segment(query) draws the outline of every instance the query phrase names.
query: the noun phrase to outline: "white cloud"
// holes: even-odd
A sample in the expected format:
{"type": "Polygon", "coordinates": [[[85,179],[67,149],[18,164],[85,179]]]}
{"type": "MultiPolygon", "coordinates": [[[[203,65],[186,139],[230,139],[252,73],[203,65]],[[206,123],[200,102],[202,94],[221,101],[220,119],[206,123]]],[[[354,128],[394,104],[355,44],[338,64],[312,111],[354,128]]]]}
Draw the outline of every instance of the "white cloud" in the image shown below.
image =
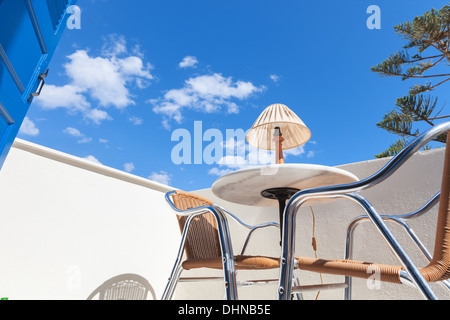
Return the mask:
{"type": "Polygon", "coordinates": [[[58,87],[58,86],[48,84],[43,87],[42,92],[38,99],[36,100],[39,105],[45,110],[51,110],[59,108],[64,108],[73,113],[79,111],[86,112],[91,106],[84,95],[85,89],[79,87],[74,85],[66,85],[58,87]]]}
{"type": "Polygon", "coordinates": [[[131,162],[127,163],[125,163],[124,166],[124,170],[127,172],[132,172],[135,168],[134,164],[131,162]]]}
{"type": "Polygon", "coordinates": [[[79,130],[75,128],[69,127],[67,127],[67,128],[63,130],[63,132],[74,137],[81,137],[83,136],[79,130]]]}
{"type": "Polygon", "coordinates": [[[239,113],[239,109],[238,105],[232,102],[228,103],[227,104],[227,112],[230,114],[237,114],[239,113]]]}
{"type": "Polygon", "coordinates": [[[81,144],[86,143],[90,143],[92,140],[93,139],[89,137],[85,137],[80,139],[79,138],[78,143],[81,144]]]}
{"type": "Polygon", "coordinates": [[[78,50],[67,57],[69,61],[64,66],[65,74],[69,79],[69,83],[63,86],[48,85],[44,88],[38,103],[44,110],[50,110],[58,108],[66,108],[70,114],[81,112],[85,119],[98,124],[106,120],[112,120],[111,116],[103,109],[110,107],[114,107],[121,110],[135,104],[134,97],[130,90],[136,88],[140,89],[148,87],[150,81],[154,79],[151,71],[153,67],[148,63],[144,63],[143,55],[135,50],[131,54],[128,52],[126,40],[123,36],[111,35],[103,47],[101,56],[94,56],[86,50],[78,50]],[[97,106],[92,107],[93,103],[97,106]]]}
{"type": "Polygon", "coordinates": [[[110,58],[98,57],[89,57],[87,50],[79,50],[67,57],[71,60],[65,66],[66,73],[71,79],[72,84],[88,92],[91,98],[97,101],[101,107],[106,107],[113,106],[119,109],[122,109],[134,104],[127,86],[127,78],[130,78],[129,70],[123,70],[122,64],[124,61],[115,57],[110,58]]]}
{"type": "Polygon", "coordinates": [[[135,116],[131,116],[127,119],[135,125],[141,125],[143,124],[143,120],[140,118],[135,116]]]}
{"type": "Polygon", "coordinates": [[[137,86],[142,89],[148,87],[149,82],[145,80],[153,80],[154,78],[150,71],[153,67],[149,64],[144,65],[143,61],[140,57],[134,56],[130,56],[122,59],[117,59],[115,60],[117,64],[120,68],[120,74],[126,77],[127,80],[131,82],[135,81],[137,86]]]}
{"type": "Polygon", "coordinates": [[[280,80],[280,76],[275,74],[272,74],[269,76],[271,80],[275,83],[278,83],[280,80]]]}
{"type": "Polygon", "coordinates": [[[163,171],[158,172],[153,172],[149,175],[148,179],[166,185],[170,185],[171,179],[171,177],[167,172],[163,171]]]}
{"type": "Polygon", "coordinates": [[[81,144],[84,143],[88,143],[92,141],[92,138],[88,137],[81,133],[78,129],[72,127],[68,127],[62,131],[64,132],[64,133],[76,138],[77,138],[77,142],[81,144]]]}
{"type": "Polygon", "coordinates": [[[102,164],[97,158],[92,155],[89,155],[83,158],[84,159],[94,163],[102,165],[102,164]]]}
{"type": "Polygon", "coordinates": [[[291,155],[293,156],[297,156],[301,155],[305,153],[304,147],[303,145],[296,148],[291,149],[283,150],[284,156],[286,156],[286,157],[291,155]]]}
{"type": "MultiPolygon", "coordinates": [[[[256,166],[267,165],[275,163],[275,158],[274,151],[259,149],[248,144],[243,139],[242,141],[233,139],[229,139],[222,144],[225,150],[225,154],[217,163],[218,167],[211,168],[208,173],[212,175],[221,176],[236,170],[243,169],[256,166]]],[[[304,146],[299,146],[299,147],[282,151],[285,159],[292,156],[301,156],[305,154],[304,146]]],[[[314,156],[314,151],[310,151],[306,155],[307,159],[314,156]]]]}
{"type": "Polygon", "coordinates": [[[103,38],[102,54],[105,56],[112,57],[123,54],[127,53],[127,45],[125,37],[122,35],[114,34],[110,34],[103,38]]]}
{"type": "Polygon", "coordinates": [[[214,167],[210,169],[208,173],[211,175],[222,176],[229,173],[233,172],[235,170],[229,169],[220,169],[216,167],[214,167]]]}
{"type": "Polygon", "coordinates": [[[183,118],[182,113],[183,109],[188,109],[200,112],[212,113],[225,110],[226,113],[239,113],[239,107],[232,99],[242,100],[247,99],[254,94],[262,91],[265,87],[256,87],[252,82],[239,81],[233,82],[231,77],[226,78],[220,74],[216,73],[211,75],[200,75],[186,80],[183,88],[168,90],[162,99],[153,99],[148,101],[154,106],[153,111],[164,116],[163,124],[168,128],[169,119],[181,123],[183,118]]]}
{"type": "Polygon", "coordinates": [[[274,157],[272,152],[270,151],[258,149],[247,144],[243,141],[233,139],[229,139],[223,145],[225,149],[225,154],[217,163],[219,167],[214,167],[210,169],[208,173],[212,175],[216,175],[220,176],[236,170],[262,165],[270,164],[274,162],[274,157]]]}
{"type": "Polygon", "coordinates": [[[36,136],[39,134],[39,130],[36,126],[34,122],[27,117],[25,117],[20,128],[19,133],[20,134],[32,136],[36,136]]]}
{"type": "Polygon", "coordinates": [[[85,118],[86,118],[92,121],[96,124],[100,124],[102,121],[107,120],[113,120],[112,118],[106,111],[98,109],[89,109],[85,114],[85,118]]]}
{"type": "Polygon", "coordinates": [[[197,58],[193,56],[185,56],[182,61],[179,63],[179,67],[182,68],[195,67],[195,66],[198,62],[197,58]]]}
{"type": "Polygon", "coordinates": [[[216,73],[212,75],[204,75],[191,78],[186,82],[188,86],[202,98],[215,97],[223,99],[235,98],[242,99],[246,98],[253,93],[259,91],[251,82],[238,81],[233,83],[232,79],[231,77],[225,78],[220,74],[216,73]]]}

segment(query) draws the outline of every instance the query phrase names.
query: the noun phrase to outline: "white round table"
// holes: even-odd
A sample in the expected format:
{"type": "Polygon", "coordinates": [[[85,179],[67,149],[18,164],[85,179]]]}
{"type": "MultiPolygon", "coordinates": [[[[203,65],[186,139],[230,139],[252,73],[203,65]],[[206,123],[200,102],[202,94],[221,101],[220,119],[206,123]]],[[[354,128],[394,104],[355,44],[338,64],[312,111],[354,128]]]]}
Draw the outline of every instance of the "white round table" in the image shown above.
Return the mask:
{"type": "MultiPolygon", "coordinates": [[[[239,204],[253,206],[279,206],[280,224],[282,220],[286,202],[296,193],[301,190],[318,187],[351,183],[360,180],[353,174],[340,168],[309,164],[274,164],[272,165],[260,166],[243,169],[227,174],[217,179],[212,186],[212,192],[218,197],[224,200],[239,204]]],[[[308,204],[317,204],[325,201],[317,199],[308,201],[308,204]]]]}

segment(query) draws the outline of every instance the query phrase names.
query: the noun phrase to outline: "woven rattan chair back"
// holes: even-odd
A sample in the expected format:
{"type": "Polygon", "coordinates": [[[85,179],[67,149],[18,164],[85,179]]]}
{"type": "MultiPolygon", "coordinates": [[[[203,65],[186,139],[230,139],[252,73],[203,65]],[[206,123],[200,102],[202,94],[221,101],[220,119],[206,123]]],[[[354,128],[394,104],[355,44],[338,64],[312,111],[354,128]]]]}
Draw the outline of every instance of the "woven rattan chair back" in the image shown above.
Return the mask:
{"type": "MultiPolygon", "coordinates": [[[[185,250],[187,260],[206,259],[221,257],[221,250],[217,227],[216,219],[212,213],[206,213],[201,215],[194,217],[191,222],[188,230],[186,236],[185,250]]],[[[173,202],[176,207],[181,210],[185,210],[207,205],[214,205],[209,200],[187,192],[177,191],[172,196],[173,202]]],[[[181,232],[183,232],[187,218],[182,216],[177,216],[181,232]]]]}
{"type": "Polygon", "coordinates": [[[88,298],[88,300],[92,300],[97,294],[99,300],[147,300],[149,292],[154,300],[156,297],[155,293],[149,282],[144,278],[135,274],[124,274],[122,275],[116,276],[106,281],[93,292],[88,298]]]}
{"type": "Polygon", "coordinates": [[[427,281],[431,282],[436,281],[441,281],[450,278],[450,135],[448,132],[448,139],[447,137],[443,174],[441,188],[441,192],[437,225],[436,237],[433,258],[429,265],[421,271],[427,281]]]}

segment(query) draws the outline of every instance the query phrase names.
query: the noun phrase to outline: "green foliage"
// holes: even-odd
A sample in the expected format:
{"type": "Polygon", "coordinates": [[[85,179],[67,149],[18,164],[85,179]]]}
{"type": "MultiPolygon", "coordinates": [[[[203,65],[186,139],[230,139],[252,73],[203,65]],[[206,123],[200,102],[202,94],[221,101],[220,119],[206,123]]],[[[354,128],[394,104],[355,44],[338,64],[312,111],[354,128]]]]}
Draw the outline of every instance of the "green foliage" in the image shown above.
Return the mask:
{"type": "Polygon", "coordinates": [[[395,142],[396,143],[391,144],[389,148],[383,152],[377,155],[374,156],[377,158],[381,158],[390,157],[395,155],[408,145],[409,141],[406,139],[400,139],[395,142]]]}
{"type": "MultiPolygon", "coordinates": [[[[394,143],[384,152],[375,157],[391,156],[399,152],[406,144],[405,137],[414,137],[421,133],[419,129],[415,129],[415,124],[423,123],[429,126],[435,126],[435,121],[449,117],[450,115],[439,116],[443,107],[436,113],[437,99],[430,96],[424,96],[423,93],[431,91],[450,80],[450,69],[447,73],[443,71],[431,73],[432,69],[439,69],[435,66],[450,67],[450,52],[449,48],[450,38],[450,5],[446,5],[439,10],[433,9],[410,21],[402,23],[394,27],[395,33],[408,41],[402,49],[389,56],[386,60],[371,68],[371,71],[375,72],[381,76],[394,76],[399,77],[403,80],[412,79],[427,79],[426,83],[417,83],[410,88],[409,95],[397,99],[394,110],[387,113],[376,126],[404,138],[394,143]],[[433,84],[430,79],[438,79],[437,83],[433,84]],[[416,52],[410,55],[411,50],[416,52]]],[[[445,143],[446,135],[442,135],[435,140],[445,143]]]]}
{"type": "Polygon", "coordinates": [[[411,117],[411,121],[428,121],[432,114],[435,109],[438,99],[430,96],[416,95],[410,95],[397,99],[396,103],[396,107],[405,115],[411,117]]]}
{"type": "Polygon", "coordinates": [[[433,90],[431,88],[431,83],[426,83],[425,85],[419,84],[417,84],[410,88],[409,94],[412,95],[414,95],[425,92],[433,90]]]}
{"type": "Polygon", "coordinates": [[[397,76],[402,75],[402,66],[409,61],[409,56],[407,51],[398,51],[390,56],[383,62],[371,68],[371,70],[377,73],[382,76],[397,76]]]}
{"type": "MultiPolygon", "coordinates": [[[[379,154],[375,155],[376,158],[380,158],[391,157],[397,154],[401,151],[410,143],[411,143],[412,139],[402,138],[390,145],[388,149],[379,154]]],[[[424,150],[428,150],[432,149],[430,145],[426,145],[421,149],[424,150]]],[[[444,140],[446,137],[446,135],[444,135],[444,140]]]]}
{"type": "Polygon", "coordinates": [[[448,46],[448,33],[450,21],[450,5],[446,5],[439,10],[432,9],[421,16],[417,17],[411,22],[402,23],[394,27],[395,32],[405,39],[411,41],[404,47],[409,48],[416,47],[419,53],[424,51],[434,43],[441,41],[447,41],[448,46]]]}
{"type": "Polygon", "coordinates": [[[417,135],[418,132],[412,134],[412,123],[411,118],[407,115],[398,112],[394,110],[385,115],[382,121],[376,124],[378,127],[388,131],[395,134],[402,136],[410,136],[417,135]]]}

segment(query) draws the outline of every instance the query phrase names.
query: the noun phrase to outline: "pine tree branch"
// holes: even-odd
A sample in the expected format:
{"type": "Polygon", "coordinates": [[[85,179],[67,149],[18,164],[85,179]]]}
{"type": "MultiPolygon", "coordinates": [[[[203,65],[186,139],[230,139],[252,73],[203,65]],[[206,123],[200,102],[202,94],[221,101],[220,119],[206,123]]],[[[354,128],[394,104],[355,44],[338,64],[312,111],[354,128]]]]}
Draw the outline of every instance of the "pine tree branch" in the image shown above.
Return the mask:
{"type": "Polygon", "coordinates": [[[443,143],[446,143],[448,134],[446,133],[444,133],[440,135],[433,140],[439,142],[443,143]]]}
{"type": "Polygon", "coordinates": [[[438,117],[444,108],[445,107],[445,103],[440,110],[436,113],[434,117],[438,117]]]}
{"type": "Polygon", "coordinates": [[[411,95],[416,95],[424,92],[431,91],[432,91],[432,88],[430,83],[425,84],[427,85],[421,85],[417,84],[410,88],[409,93],[411,95]]]}
{"type": "Polygon", "coordinates": [[[444,80],[431,87],[429,87],[430,92],[432,90],[436,87],[444,83],[445,83],[445,82],[450,80],[450,78],[448,78],[444,80]]]}
{"type": "Polygon", "coordinates": [[[412,118],[410,115],[397,112],[393,110],[385,115],[381,122],[376,124],[378,127],[400,136],[417,136],[418,133],[412,133],[412,118]]]}
{"type": "Polygon", "coordinates": [[[371,68],[371,71],[375,72],[381,75],[388,76],[399,76],[403,78],[403,80],[411,78],[432,78],[437,77],[450,76],[450,74],[424,75],[421,74],[435,66],[442,61],[446,57],[443,55],[438,55],[414,60],[410,60],[407,52],[403,51],[400,51],[394,54],[393,54],[381,63],[371,68]],[[409,64],[433,58],[434,57],[442,57],[434,63],[426,64],[422,64],[421,67],[416,66],[408,69],[406,73],[402,72],[402,65],[409,64]]]}
{"type": "Polygon", "coordinates": [[[430,59],[441,57],[445,57],[444,53],[439,55],[432,56],[426,57],[424,57],[418,58],[414,60],[407,61],[404,63],[413,63],[425,60],[430,59]]]}
{"type": "Polygon", "coordinates": [[[437,120],[441,119],[450,118],[450,115],[445,115],[447,116],[442,116],[430,118],[427,119],[429,120],[437,120]]]}
{"type": "MultiPolygon", "coordinates": [[[[412,139],[401,138],[395,142],[390,145],[387,149],[379,154],[375,155],[375,158],[379,158],[392,157],[399,153],[401,151],[410,143],[412,139]]],[[[447,135],[447,133],[444,133],[433,140],[442,143],[446,143],[447,135]]],[[[427,144],[420,150],[431,150],[432,148],[431,146],[427,144]]]]}
{"type": "Polygon", "coordinates": [[[402,113],[408,115],[412,121],[426,121],[429,125],[434,126],[432,122],[428,120],[429,117],[432,113],[437,103],[437,98],[433,101],[430,97],[426,98],[422,95],[412,95],[397,99],[396,105],[402,113]]]}
{"type": "Polygon", "coordinates": [[[377,158],[382,158],[395,156],[397,154],[403,149],[405,148],[408,143],[408,141],[407,140],[403,138],[398,140],[394,143],[390,145],[388,149],[381,153],[377,155],[374,156],[377,158]]]}
{"type": "MultiPolygon", "coordinates": [[[[445,74],[429,75],[425,76],[421,75],[414,75],[410,77],[412,78],[430,78],[439,77],[450,76],[450,72],[449,74],[445,74]]],[[[403,74],[398,74],[401,75],[403,74]]]]}

